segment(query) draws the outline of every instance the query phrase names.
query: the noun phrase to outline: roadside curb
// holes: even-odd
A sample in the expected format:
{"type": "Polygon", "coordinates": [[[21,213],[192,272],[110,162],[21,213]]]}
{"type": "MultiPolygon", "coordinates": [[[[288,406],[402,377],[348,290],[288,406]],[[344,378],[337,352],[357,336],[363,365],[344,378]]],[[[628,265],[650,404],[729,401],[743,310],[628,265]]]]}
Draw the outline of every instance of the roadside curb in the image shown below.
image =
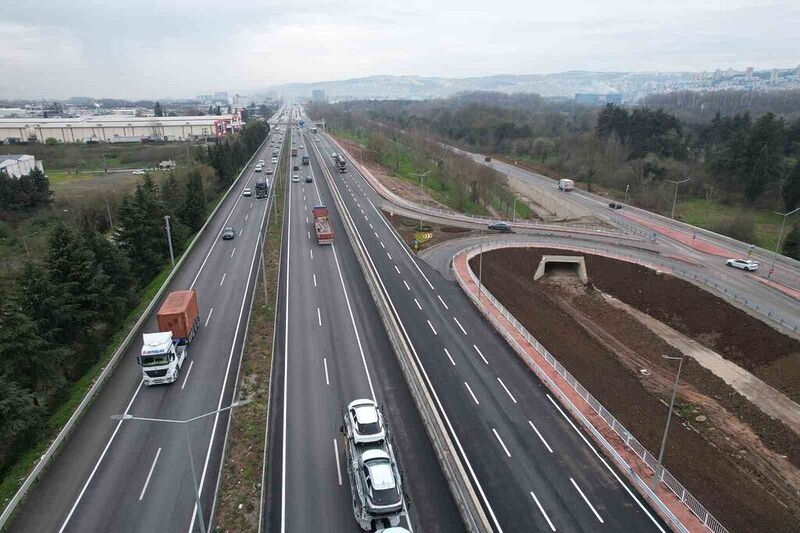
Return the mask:
{"type": "Polygon", "coordinates": [[[269,138],[269,134],[251,156],[245,164],[239,174],[216,205],[183,253],[148,305],[143,311],[79,404],[64,426],[44,453],[4,509],[0,517],[0,530],[5,527],[9,519],[32,486],[46,469],[65,443],[86,410],[103,387],[117,365],[122,355],[136,336],[174,278],[180,270],[184,262],[204,234],[207,228],[232,191],[240,185],[240,180],[249,168],[253,160],[263,149],[269,138]]]}
{"type": "MultiPolygon", "coordinates": [[[[554,395],[558,401],[583,427],[606,457],[615,463],[619,470],[651,507],[673,530],[683,532],[703,532],[709,530],[719,533],[727,533],[726,529],[683,489],[683,496],[692,500],[681,501],[667,485],[668,477],[674,479],[664,470],[662,475],[664,479],[653,492],[649,485],[654,476],[653,467],[632,450],[631,436],[623,426],[610,426],[611,422],[601,415],[604,410],[603,405],[592,406],[576,389],[589,393],[579,383],[571,384],[546,358],[540,349],[518,330],[495,302],[493,297],[485,287],[478,287],[468,261],[480,252],[475,247],[458,252],[453,256],[451,267],[458,283],[473,303],[511,347],[554,395]],[[628,442],[621,437],[618,431],[626,435],[628,442]]],[[[507,247],[504,243],[484,247],[483,251],[507,247]]],[[[617,422],[607,413],[612,421],[617,422]]]]}

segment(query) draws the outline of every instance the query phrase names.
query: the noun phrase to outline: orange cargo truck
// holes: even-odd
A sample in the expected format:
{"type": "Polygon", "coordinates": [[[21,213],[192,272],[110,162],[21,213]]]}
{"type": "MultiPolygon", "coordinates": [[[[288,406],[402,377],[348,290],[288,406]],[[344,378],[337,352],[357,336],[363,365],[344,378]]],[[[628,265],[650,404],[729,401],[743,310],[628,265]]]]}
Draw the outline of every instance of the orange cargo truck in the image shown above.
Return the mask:
{"type": "Polygon", "coordinates": [[[194,290],[172,291],[162,305],[157,314],[157,323],[160,332],[172,332],[173,339],[180,344],[189,344],[193,338],[199,326],[199,311],[196,293],[194,290]]]}
{"type": "Polygon", "coordinates": [[[313,208],[313,216],[315,231],[319,244],[332,244],[334,236],[328,216],[328,211],[326,206],[317,206],[313,208]]]}

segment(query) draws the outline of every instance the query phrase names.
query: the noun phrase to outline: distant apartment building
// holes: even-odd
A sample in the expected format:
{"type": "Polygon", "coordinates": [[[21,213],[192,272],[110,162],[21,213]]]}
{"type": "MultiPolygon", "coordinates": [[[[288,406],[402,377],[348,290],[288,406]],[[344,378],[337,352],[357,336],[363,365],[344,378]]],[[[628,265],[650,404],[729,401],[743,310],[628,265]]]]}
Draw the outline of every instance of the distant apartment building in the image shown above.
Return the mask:
{"type": "Polygon", "coordinates": [[[17,178],[27,175],[36,168],[43,171],[42,161],[35,160],[34,156],[22,154],[19,155],[11,154],[0,155],[0,173],[4,173],[10,177],[17,178]]]}
{"type": "Polygon", "coordinates": [[[312,90],[312,102],[317,103],[326,103],[327,101],[326,92],[323,90],[312,90]]]}
{"type": "Polygon", "coordinates": [[[623,95],[619,93],[605,94],[577,93],[575,95],[575,102],[579,104],[590,105],[603,105],[611,103],[612,104],[621,105],[623,100],[623,95]]]}
{"type": "Polygon", "coordinates": [[[10,144],[30,142],[45,142],[49,137],[63,143],[98,142],[139,142],[143,140],[182,141],[212,137],[221,138],[240,129],[243,124],[239,115],[235,114],[172,117],[142,117],[122,115],[90,115],[73,118],[42,119],[38,118],[16,118],[0,119],[0,142],[10,144]]]}

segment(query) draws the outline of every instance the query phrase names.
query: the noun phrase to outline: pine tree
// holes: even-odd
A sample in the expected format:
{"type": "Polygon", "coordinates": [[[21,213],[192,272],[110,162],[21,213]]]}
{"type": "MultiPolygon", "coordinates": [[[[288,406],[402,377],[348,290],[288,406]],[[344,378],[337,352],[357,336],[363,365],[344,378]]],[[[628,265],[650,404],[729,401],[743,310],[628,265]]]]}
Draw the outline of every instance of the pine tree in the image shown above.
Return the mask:
{"type": "Polygon", "coordinates": [[[130,260],[134,274],[142,282],[148,282],[165,264],[168,256],[168,252],[164,222],[165,209],[158,195],[158,188],[149,176],[145,176],[144,182],[138,185],[133,195],[124,198],[119,211],[119,224],[116,237],[118,243],[130,260]]]}
{"type": "Polygon", "coordinates": [[[79,339],[79,332],[73,326],[73,317],[77,312],[78,305],[65,290],[64,285],[51,283],[45,270],[29,262],[23,271],[19,281],[16,299],[22,311],[32,320],[36,323],[37,329],[48,342],[54,345],[65,346],[79,339]]]}
{"type": "Polygon", "coordinates": [[[109,289],[109,308],[111,312],[108,316],[107,321],[113,324],[118,322],[128,311],[134,302],[134,297],[137,286],[137,282],[132,273],[130,261],[123,251],[98,232],[91,232],[86,238],[86,243],[93,253],[98,264],[108,279],[109,289]]]}
{"type": "Polygon", "coordinates": [[[61,349],[53,349],[50,344],[41,337],[35,324],[28,315],[22,312],[15,302],[6,299],[4,304],[0,306],[0,366],[3,374],[10,377],[21,386],[44,393],[57,389],[63,384],[63,375],[61,371],[61,363],[65,351],[61,349]]]}
{"type": "Polygon", "coordinates": [[[202,178],[199,172],[194,168],[189,174],[186,186],[186,190],[185,199],[181,213],[181,220],[193,231],[198,231],[202,226],[206,219],[206,198],[202,178]]]}
{"type": "Polygon", "coordinates": [[[83,239],[77,236],[62,223],[55,227],[50,238],[50,249],[45,262],[50,283],[61,286],[77,306],[76,313],[72,318],[80,333],[86,333],[94,323],[100,321],[111,306],[109,300],[112,294],[108,282],[108,278],[98,264],[93,252],[88,247],[83,239]]]}
{"type": "Polygon", "coordinates": [[[21,387],[5,376],[0,375],[0,433],[3,437],[0,441],[0,471],[5,471],[11,461],[24,451],[43,427],[44,419],[43,409],[31,391],[21,387]]]}
{"type": "Polygon", "coordinates": [[[786,237],[782,246],[782,253],[790,257],[800,260],[800,224],[794,226],[786,237]]]}
{"type": "Polygon", "coordinates": [[[800,206],[800,161],[794,165],[794,166],[787,178],[782,190],[785,208],[787,212],[791,211],[800,206]]]}

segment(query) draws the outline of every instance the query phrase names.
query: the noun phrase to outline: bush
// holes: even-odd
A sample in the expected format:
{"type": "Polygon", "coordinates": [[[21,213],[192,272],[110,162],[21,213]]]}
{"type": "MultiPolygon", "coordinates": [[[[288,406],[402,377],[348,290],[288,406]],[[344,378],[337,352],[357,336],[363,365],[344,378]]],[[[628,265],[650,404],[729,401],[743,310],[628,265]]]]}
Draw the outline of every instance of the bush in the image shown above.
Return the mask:
{"type": "Polygon", "coordinates": [[[782,247],[782,252],[789,257],[800,260],[800,224],[793,226],[793,228],[786,237],[782,247]]]}
{"type": "Polygon", "coordinates": [[[45,144],[51,146],[60,144],[59,143],[59,142],[56,138],[50,137],[45,140],[45,144]]]}
{"type": "Polygon", "coordinates": [[[754,242],[756,238],[755,230],[756,226],[755,218],[750,214],[742,214],[735,217],[726,218],[714,224],[711,229],[716,232],[744,242],[754,242]]]}

